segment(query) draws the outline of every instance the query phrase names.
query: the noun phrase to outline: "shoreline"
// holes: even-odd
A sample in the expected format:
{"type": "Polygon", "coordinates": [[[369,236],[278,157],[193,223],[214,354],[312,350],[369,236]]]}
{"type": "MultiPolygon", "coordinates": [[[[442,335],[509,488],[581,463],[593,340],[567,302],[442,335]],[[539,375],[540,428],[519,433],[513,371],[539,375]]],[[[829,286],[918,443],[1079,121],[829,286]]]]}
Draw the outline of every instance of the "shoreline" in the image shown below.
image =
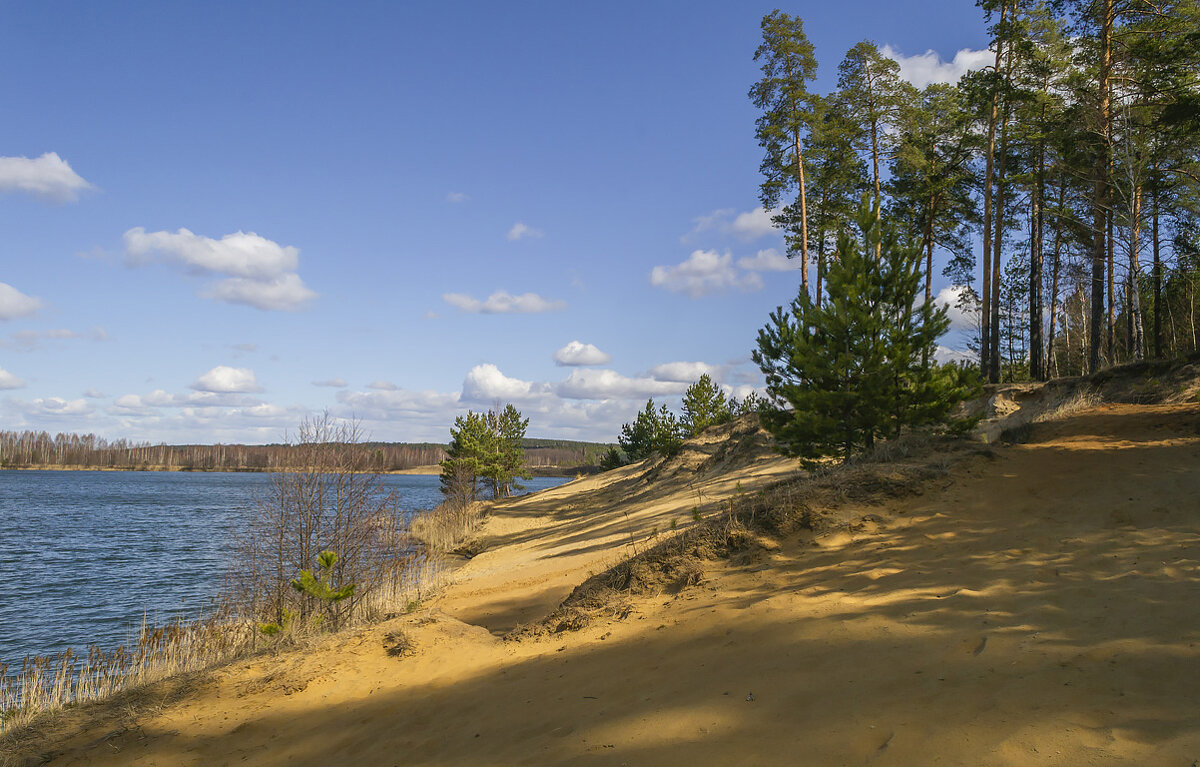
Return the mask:
{"type": "MultiPolygon", "coordinates": [[[[29,472],[34,471],[57,472],[137,472],[160,473],[214,473],[267,474],[277,472],[293,472],[303,470],[292,467],[254,468],[195,468],[179,466],[113,466],[105,467],[95,466],[67,465],[63,466],[8,466],[0,467],[0,471],[16,471],[29,472]]],[[[534,466],[529,469],[534,476],[571,478],[596,473],[594,466],[556,467],[534,466]]],[[[440,465],[433,464],[397,469],[390,469],[367,472],[383,475],[418,475],[435,476],[441,473],[440,465]]]]}

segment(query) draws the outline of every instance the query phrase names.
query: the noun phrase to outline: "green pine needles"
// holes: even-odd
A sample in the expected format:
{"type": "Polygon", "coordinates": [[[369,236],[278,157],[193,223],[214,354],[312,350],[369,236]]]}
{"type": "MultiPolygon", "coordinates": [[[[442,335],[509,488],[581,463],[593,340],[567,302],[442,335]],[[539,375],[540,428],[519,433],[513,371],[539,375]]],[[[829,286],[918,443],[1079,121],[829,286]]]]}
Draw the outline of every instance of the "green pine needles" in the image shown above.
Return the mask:
{"type": "Polygon", "coordinates": [[[844,230],[826,275],[827,300],[818,305],[802,290],[787,312],[778,307],[758,336],[758,347],[752,355],[766,377],[767,393],[775,407],[763,414],[763,421],[785,453],[809,459],[835,454],[848,461],[853,454],[872,448],[877,437],[897,437],[902,429],[937,422],[979,386],[966,371],[953,365],[942,366],[933,361],[937,338],[950,327],[945,308],[917,299],[921,286],[920,247],[901,240],[893,228],[877,219],[874,206],[865,197],[855,220],[862,236],[855,238],[844,230]]]}

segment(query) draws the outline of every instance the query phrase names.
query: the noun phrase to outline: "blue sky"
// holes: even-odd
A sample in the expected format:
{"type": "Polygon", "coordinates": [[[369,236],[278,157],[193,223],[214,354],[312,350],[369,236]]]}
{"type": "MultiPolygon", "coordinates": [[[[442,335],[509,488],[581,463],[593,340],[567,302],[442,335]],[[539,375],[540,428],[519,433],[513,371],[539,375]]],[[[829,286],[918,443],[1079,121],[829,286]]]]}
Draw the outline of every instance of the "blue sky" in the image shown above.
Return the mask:
{"type": "MultiPolygon", "coordinates": [[[[0,31],[0,92],[6,105],[0,146],[0,428],[92,432],[106,437],[175,442],[275,442],[309,413],[358,417],[377,440],[445,440],[454,415],[510,399],[531,419],[530,435],[610,440],[650,396],[671,401],[704,370],[740,395],[762,382],[748,355],[769,311],[795,296],[800,277],[776,256],[782,245],[759,209],[755,110],[745,95],[759,73],[752,59],[767,2],[496,3],[45,3],[5,4],[0,31]]],[[[820,63],[817,90],[830,90],[844,51],[863,38],[890,47],[911,79],[952,78],[988,44],[982,14],[962,2],[802,4],[782,8],[803,18],[820,63]]]]}

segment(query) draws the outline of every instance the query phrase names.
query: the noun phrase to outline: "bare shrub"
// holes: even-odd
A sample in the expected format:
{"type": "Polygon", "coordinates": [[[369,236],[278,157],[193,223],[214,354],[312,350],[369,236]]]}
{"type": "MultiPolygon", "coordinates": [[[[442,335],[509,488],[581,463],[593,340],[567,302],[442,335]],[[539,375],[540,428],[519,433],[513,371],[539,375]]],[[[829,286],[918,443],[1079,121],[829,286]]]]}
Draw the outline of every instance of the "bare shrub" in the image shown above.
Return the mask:
{"type": "Polygon", "coordinates": [[[263,622],[266,633],[338,628],[369,616],[367,608],[376,605],[379,591],[395,579],[412,553],[395,495],[384,490],[379,475],[371,471],[370,452],[361,444],[364,435],[357,423],[334,420],[329,414],[302,422],[290,444],[301,463],[295,468],[272,474],[268,488],[259,495],[235,546],[227,594],[244,617],[263,622]],[[336,600],[325,599],[294,585],[304,572],[317,573],[322,552],[335,552],[336,559],[326,576],[332,589],[352,588],[349,596],[336,600]]]}

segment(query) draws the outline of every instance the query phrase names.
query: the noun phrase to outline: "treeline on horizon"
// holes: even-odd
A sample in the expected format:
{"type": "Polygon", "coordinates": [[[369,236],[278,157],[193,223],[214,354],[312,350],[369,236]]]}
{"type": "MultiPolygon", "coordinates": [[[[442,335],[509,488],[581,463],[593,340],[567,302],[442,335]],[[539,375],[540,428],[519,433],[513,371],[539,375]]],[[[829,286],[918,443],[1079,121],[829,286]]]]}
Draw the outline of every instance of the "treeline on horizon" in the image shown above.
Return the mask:
{"type": "Polygon", "coordinates": [[[776,10],[762,19],[763,43],[755,54],[764,74],[749,95],[761,111],[756,135],[764,150],[761,198],[786,236],[788,255],[801,261],[802,290],[819,303],[834,248],[864,196],[924,253],[925,299],[931,300],[934,252],[949,258],[944,274],[956,288],[957,307],[970,321],[968,345],[980,360],[984,380],[994,381],[1081,374],[1130,360],[1184,356],[1198,349],[1200,270],[1200,3],[1195,0],[1060,0],[1054,2],[978,1],[990,24],[992,57],[987,68],[966,74],[956,83],[914,87],[900,76],[899,64],[868,41],[853,46],[838,67],[838,86],[826,95],[809,90],[818,65],[800,18],[776,10]],[[810,285],[808,265],[815,265],[815,285],[810,285]]]}
{"type": "MultiPolygon", "coordinates": [[[[110,441],[92,434],[61,433],[52,435],[46,431],[0,431],[0,468],[72,468],[95,469],[220,471],[271,471],[301,468],[300,451],[295,445],[192,444],[173,445],[117,439],[110,441]]],[[[527,438],[522,442],[529,467],[534,470],[552,468],[572,469],[596,466],[609,445],[566,440],[527,438]]],[[[446,445],[435,443],[399,443],[365,442],[358,446],[369,455],[367,467],[370,471],[396,471],[438,464],[447,457],[446,445]]]]}

